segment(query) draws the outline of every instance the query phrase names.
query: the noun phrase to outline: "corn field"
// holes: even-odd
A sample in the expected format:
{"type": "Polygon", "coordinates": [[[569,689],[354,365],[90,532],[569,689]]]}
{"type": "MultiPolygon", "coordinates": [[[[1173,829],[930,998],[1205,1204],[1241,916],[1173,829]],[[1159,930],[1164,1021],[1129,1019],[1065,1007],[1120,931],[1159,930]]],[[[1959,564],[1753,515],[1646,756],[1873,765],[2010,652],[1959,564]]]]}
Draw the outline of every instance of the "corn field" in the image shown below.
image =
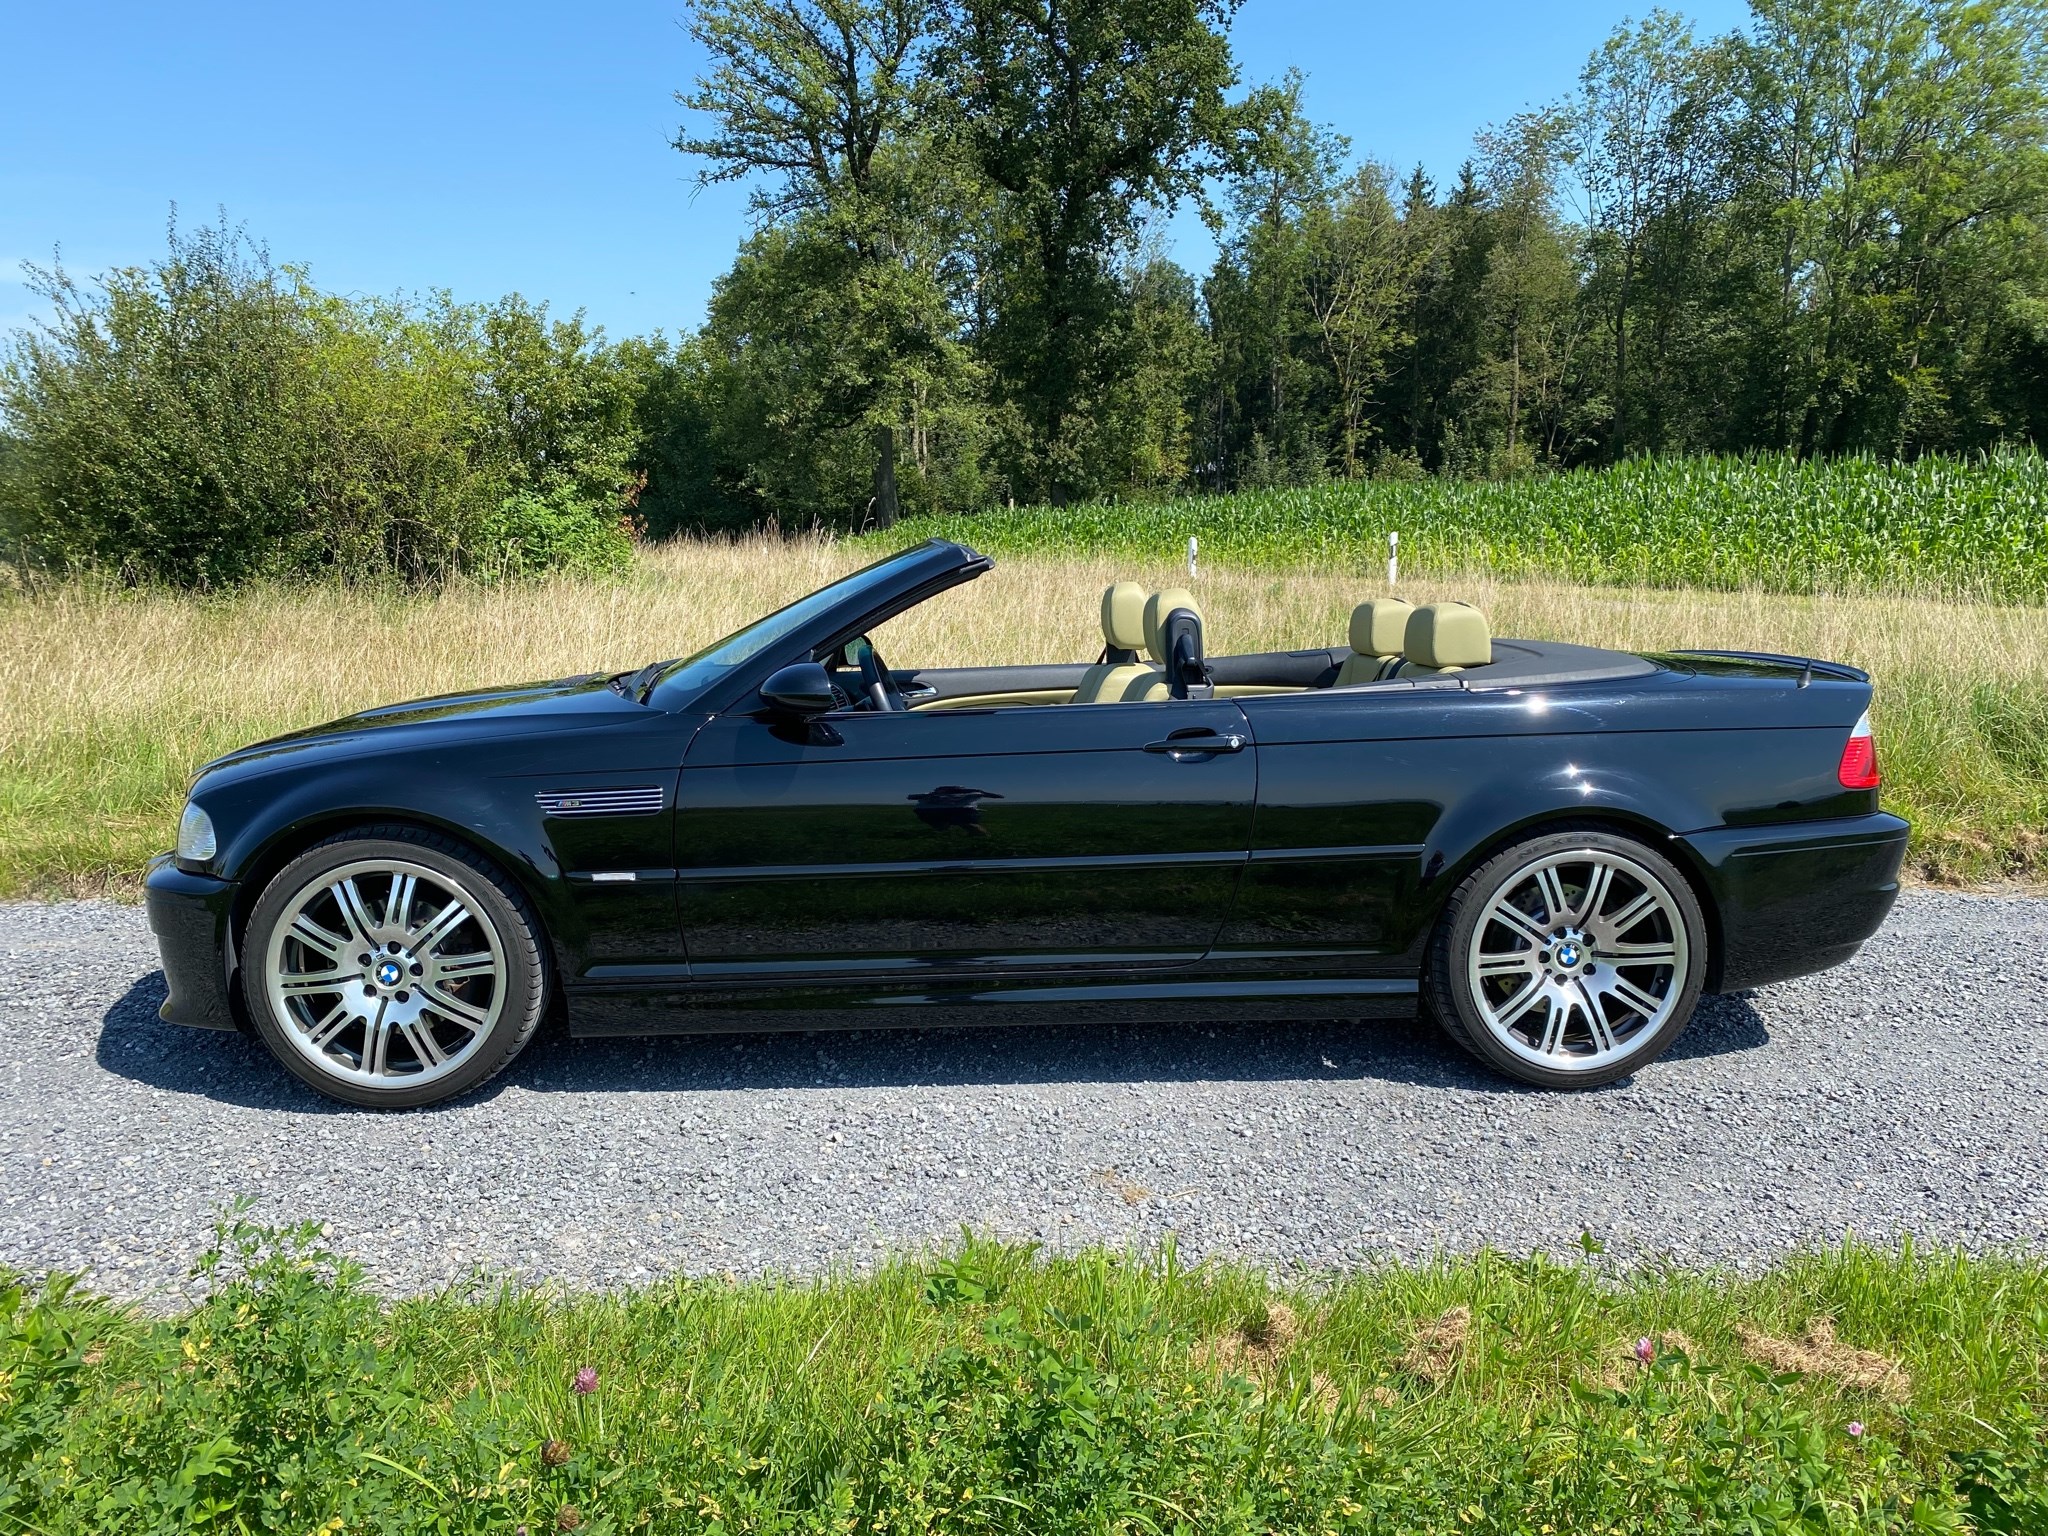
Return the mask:
{"type": "Polygon", "coordinates": [[[898,545],[906,534],[947,534],[993,553],[1132,556],[1157,561],[1197,537],[1202,560],[1242,568],[1372,571],[1384,568],[1390,533],[1398,533],[1402,565],[1418,573],[1483,571],[1498,577],[1541,577],[1584,584],[1810,593],[1895,590],[2031,604],[2048,599],[2048,460],[2030,451],[1973,459],[1799,461],[1789,457],[1648,459],[1610,468],[1495,482],[1440,480],[1349,482],[1161,502],[1022,508],[906,523],[881,538],[898,545]]]}

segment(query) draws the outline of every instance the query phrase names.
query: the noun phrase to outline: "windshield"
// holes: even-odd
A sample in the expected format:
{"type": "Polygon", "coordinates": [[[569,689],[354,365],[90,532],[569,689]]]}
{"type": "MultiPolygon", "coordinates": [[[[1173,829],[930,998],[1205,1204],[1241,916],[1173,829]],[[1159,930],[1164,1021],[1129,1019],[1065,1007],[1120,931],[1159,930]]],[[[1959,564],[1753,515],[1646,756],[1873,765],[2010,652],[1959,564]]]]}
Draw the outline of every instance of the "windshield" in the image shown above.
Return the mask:
{"type": "Polygon", "coordinates": [[[888,569],[921,550],[917,547],[889,555],[748,625],[687,658],[660,664],[640,691],[647,698],[655,685],[672,685],[691,694],[702,690],[741,668],[821,614],[867,588],[883,586],[889,579],[888,569]]]}

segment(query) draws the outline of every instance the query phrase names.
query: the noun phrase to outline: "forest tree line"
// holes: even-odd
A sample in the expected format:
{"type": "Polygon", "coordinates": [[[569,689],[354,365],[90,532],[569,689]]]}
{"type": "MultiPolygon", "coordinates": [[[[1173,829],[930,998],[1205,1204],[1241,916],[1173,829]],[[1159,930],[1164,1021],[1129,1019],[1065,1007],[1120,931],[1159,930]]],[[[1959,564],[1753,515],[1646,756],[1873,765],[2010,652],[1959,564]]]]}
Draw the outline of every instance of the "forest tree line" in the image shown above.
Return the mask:
{"type": "Polygon", "coordinates": [[[163,259],[80,284],[57,268],[34,274],[53,318],[14,337],[0,366],[0,552],[19,573],[92,567],[195,587],[319,570],[432,579],[451,571],[618,566],[634,534],[761,525],[887,526],[899,515],[1421,475],[1505,477],[1656,455],[1757,452],[1905,457],[2041,442],[2048,433],[2048,0],[1757,0],[1743,29],[1704,39],[1666,11],[1616,30],[1563,99],[1487,127],[1448,183],[1381,165],[1314,118],[1303,78],[1245,84],[1230,49],[1236,0],[693,0],[688,23],[708,56],[674,141],[702,181],[748,187],[754,221],[695,331],[621,341],[514,296],[491,304],[334,296],[227,224],[173,233],[163,259]],[[1161,232],[1189,207],[1215,232],[1216,259],[1200,274],[1175,262],[1161,232]]]}
{"type": "Polygon", "coordinates": [[[693,29],[715,63],[682,98],[692,118],[677,142],[708,181],[746,180],[760,221],[678,359],[699,422],[698,504],[885,522],[898,501],[934,509],[1431,472],[1498,475],[1668,453],[1770,451],[1904,455],[2040,439],[2048,422],[2048,14],[2035,0],[1756,0],[1746,28],[1706,40],[1668,11],[1615,31],[1566,98],[1487,128],[1449,185],[1367,159],[1310,114],[1301,77],[1241,90],[1220,0],[697,0],[693,29]],[[1159,215],[1189,200],[1201,205],[1220,247],[1207,273],[1187,272],[1159,247],[1159,215]]]}

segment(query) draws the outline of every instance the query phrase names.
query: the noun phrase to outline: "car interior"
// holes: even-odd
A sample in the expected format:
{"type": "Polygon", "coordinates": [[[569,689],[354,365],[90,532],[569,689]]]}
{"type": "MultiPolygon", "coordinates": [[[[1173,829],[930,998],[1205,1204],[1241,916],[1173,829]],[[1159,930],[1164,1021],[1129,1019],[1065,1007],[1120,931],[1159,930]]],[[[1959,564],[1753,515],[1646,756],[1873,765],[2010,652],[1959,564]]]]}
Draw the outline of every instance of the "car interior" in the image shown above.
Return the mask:
{"type": "Polygon", "coordinates": [[[1137,582],[1120,581],[1104,589],[1100,605],[1101,652],[1093,662],[961,668],[890,668],[865,636],[856,636],[824,660],[835,691],[850,709],[926,711],[1156,702],[1187,698],[1239,698],[1336,690],[1390,694],[1424,688],[1471,690],[1622,678],[1653,673],[1657,665],[1635,655],[1575,645],[1495,639],[1481,610],[1457,600],[1413,605],[1393,597],[1367,599],[1352,610],[1346,643],[1331,647],[1256,654],[1211,654],[1200,603],[1185,586],[1149,592],[1137,582]]]}

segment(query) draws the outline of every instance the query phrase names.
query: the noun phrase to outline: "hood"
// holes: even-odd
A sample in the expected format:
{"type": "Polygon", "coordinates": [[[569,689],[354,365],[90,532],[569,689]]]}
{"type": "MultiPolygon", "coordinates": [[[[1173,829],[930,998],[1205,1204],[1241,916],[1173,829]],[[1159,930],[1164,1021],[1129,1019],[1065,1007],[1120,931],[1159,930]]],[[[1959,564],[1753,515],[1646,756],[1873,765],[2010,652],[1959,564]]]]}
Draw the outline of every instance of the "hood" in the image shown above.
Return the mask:
{"type": "Polygon", "coordinates": [[[465,741],[593,727],[604,724],[608,716],[621,722],[646,717],[646,708],[610,687],[610,675],[601,673],[537,683],[452,694],[381,706],[243,747],[205,764],[198,773],[202,779],[240,770],[259,773],[316,756],[327,757],[399,750],[433,741],[465,741]]]}

